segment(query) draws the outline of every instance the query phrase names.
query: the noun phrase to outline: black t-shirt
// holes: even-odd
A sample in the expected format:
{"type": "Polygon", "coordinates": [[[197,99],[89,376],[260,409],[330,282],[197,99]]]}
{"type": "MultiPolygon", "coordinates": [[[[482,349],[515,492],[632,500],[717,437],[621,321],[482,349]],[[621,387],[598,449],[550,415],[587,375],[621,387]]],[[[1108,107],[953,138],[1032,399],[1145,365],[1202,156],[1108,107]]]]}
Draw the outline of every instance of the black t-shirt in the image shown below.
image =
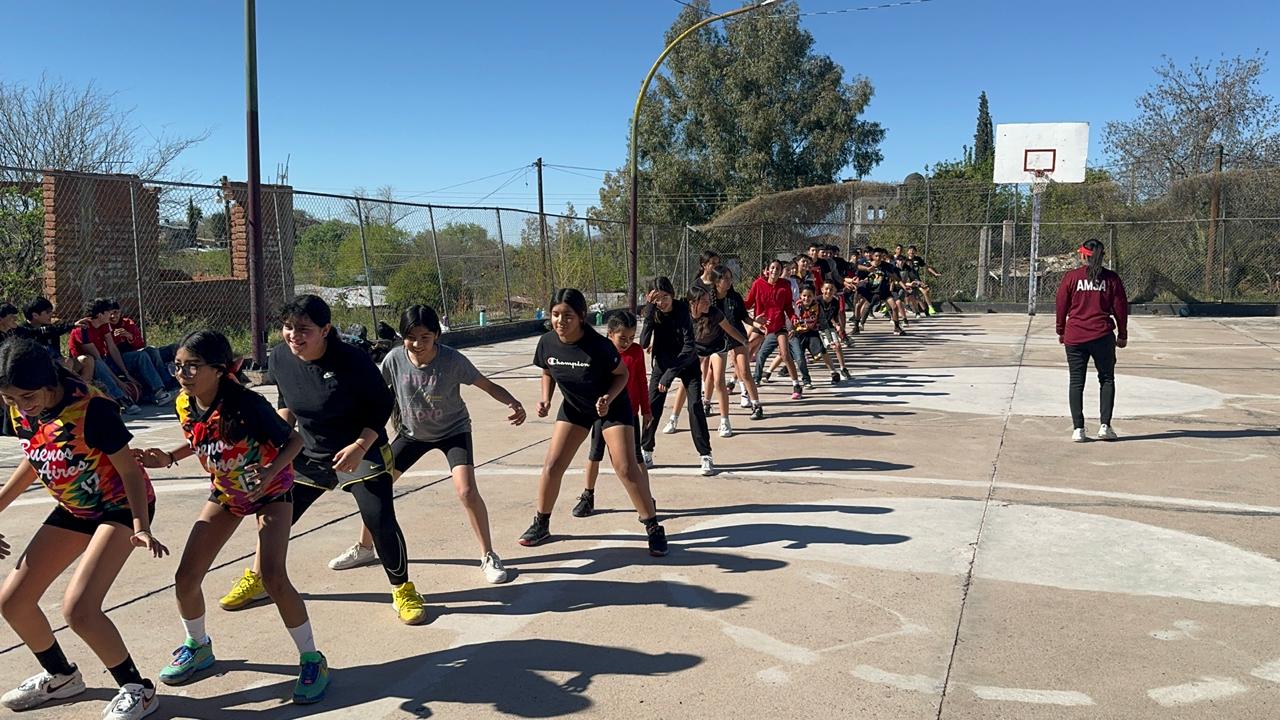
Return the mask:
{"type": "Polygon", "coordinates": [[[663,313],[653,304],[647,305],[643,313],[644,323],[640,338],[641,347],[650,350],[653,367],[663,373],[663,385],[669,386],[674,378],[698,365],[691,318],[687,303],[680,300],[673,300],[670,313],[663,313]]]}
{"type": "Polygon", "coordinates": [[[608,392],[613,382],[614,371],[621,362],[621,357],[612,342],[591,328],[585,328],[582,337],[575,343],[570,344],[561,341],[554,331],[545,333],[540,339],[535,351],[534,364],[548,372],[564,395],[564,402],[575,410],[595,417],[595,402],[608,392]]]}
{"type": "Polygon", "coordinates": [[[917,272],[922,272],[928,264],[926,260],[921,256],[915,256],[917,257],[907,259],[909,265],[914,267],[917,272]]]}
{"type": "Polygon", "coordinates": [[[71,323],[65,323],[45,325],[35,325],[29,322],[14,329],[13,335],[31,339],[47,347],[53,355],[60,358],[62,354],[61,337],[75,329],[75,325],[71,323]]]}
{"type": "Polygon", "coordinates": [[[837,296],[828,301],[820,296],[817,300],[819,311],[819,328],[824,330],[829,329],[836,329],[839,322],[842,305],[840,298],[837,296]]]}
{"type": "Polygon", "coordinates": [[[730,288],[724,297],[716,299],[716,306],[730,323],[745,335],[745,324],[751,320],[751,316],[746,308],[744,299],[735,289],[730,288]]]}
{"type": "Polygon", "coordinates": [[[899,271],[901,279],[904,284],[919,281],[920,277],[917,267],[909,262],[903,268],[899,268],[899,271]]]}
{"type": "MultiPolygon", "coordinates": [[[[90,399],[85,407],[85,416],[80,425],[82,436],[89,447],[109,455],[116,453],[125,447],[133,438],[121,417],[118,404],[107,397],[98,396],[90,399]]],[[[83,397],[81,383],[64,372],[61,377],[64,393],[63,400],[40,414],[40,420],[45,423],[57,419],[71,402],[83,397]]]]}
{"type": "Polygon", "coordinates": [[[379,446],[388,442],[385,427],[395,401],[378,368],[366,353],[342,341],[331,333],[323,356],[314,362],[306,362],[294,355],[284,343],[275,346],[270,353],[269,367],[279,389],[278,407],[289,409],[297,419],[298,430],[304,441],[303,454],[311,458],[327,460],[358,438],[365,427],[376,430],[377,438],[364,457],[373,462],[382,462],[379,446]]]}
{"type": "Polygon", "coordinates": [[[193,400],[190,405],[192,418],[200,422],[207,422],[216,410],[227,428],[227,439],[236,440],[248,437],[260,443],[267,443],[282,449],[288,442],[292,434],[292,429],[271,406],[268,400],[261,395],[233,381],[224,380],[215,399],[209,408],[201,411],[193,400]]]}
{"type": "Polygon", "coordinates": [[[698,318],[693,319],[695,344],[698,354],[703,356],[716,353],[725,349],[725,333],[720,324],[725,318],[724,314],[717,306],[712,305],[705,314],[698,318]]]}

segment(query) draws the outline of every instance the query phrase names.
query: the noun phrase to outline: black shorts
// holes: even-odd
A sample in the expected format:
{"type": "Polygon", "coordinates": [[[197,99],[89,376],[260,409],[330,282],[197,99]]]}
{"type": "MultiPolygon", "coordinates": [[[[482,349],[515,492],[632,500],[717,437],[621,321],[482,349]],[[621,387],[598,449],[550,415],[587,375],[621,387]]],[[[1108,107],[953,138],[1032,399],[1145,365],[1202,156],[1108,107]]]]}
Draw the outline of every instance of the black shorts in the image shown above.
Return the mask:
{"type": "Polygon", "coordinates": [[[605,416],[601,417],[594,409],[584,410],[572,406],[567,402],[562,402],[556,417],[558,422],[566,422],[583,428],[590,429],[598,422],[602,422],[605,428],[617,425],[633,425],[635,417],[628,394],[625,390],[610,405],[605,416]]]}
{"type": "Polygon", "coordinates": [[[379,479],[383,477],[389,478],[393,460],[393,454],[389,445],[383,444],[371,449],[362,459],[353,473],[335,471],[332,459],[321,459],[300,455],[294,461],[295,483],[330,491],[336,488],[347,490],[356,483],[379,479]]]}
{"type": "Polygon", "coordinates": [[[461,465],[474,465],[472,437],[470,432],[458,433],[433,442],[415,439],[399,431],[391,445],[394,469],[401,473],[406,471],[425,455],[434,450],[442,451],[451,469],[461,465]]]}
{"type": "Polygon", "coordinates": [[[208,498],[209,502],[217,504],[223,509],[238,517],[247,517],[251,515],[255,515],[268,505],[285,502],[293,503],[292,486],[281,493],[264,497],[253,503],[249,509],[242,513],[221,499],[222,495],[216,490],[212,490],[208,498]]]}
{"type": "MultiPolygon", "coordinates": [[[[604,458],[607,449],[603,437],[603,425],[600,421],[592,426],[588,456],[589,461],[596,462],[601,462],[604,458]]],[[[634,430],[633,434],[635,454],[637,461],[643,464],[641,441],[641,428],[639,415],[635,415],[633,423],[634,430]]]]}
{"type": "Polygon", "coordinates": [[[866,285],[858,287],[856,294],[865,301],[870,302],[875,299],[875,292],[866,285]]]}
{"type": "Polygon", "coordinates": [[[802,352],[816,358],[826,352],[820,333],[814,332],[795,335],[795,338],[802,352]]]}
{"type": "MultiPolygon", "coordinates": [[[[59,504],[45,520],[43,524],[87,535],[94,535],[98,527],[108,523],[118,524],[131,530],[133,526],[133,512],[127,508],[120,508],[108,511],[95,519],[82,518],[74,515],[59,504]]],[[[155,503],[151,501],[148,505],[148,515],[150,519],[154,520],[155,503]]]]}

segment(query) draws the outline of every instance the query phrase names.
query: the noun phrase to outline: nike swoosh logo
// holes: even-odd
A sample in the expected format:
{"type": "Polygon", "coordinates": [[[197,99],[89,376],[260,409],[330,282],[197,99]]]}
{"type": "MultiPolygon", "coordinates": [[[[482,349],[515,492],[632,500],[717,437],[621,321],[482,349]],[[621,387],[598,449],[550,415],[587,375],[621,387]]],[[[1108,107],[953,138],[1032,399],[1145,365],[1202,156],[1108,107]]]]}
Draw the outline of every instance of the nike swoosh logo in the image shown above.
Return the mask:
{"type": "Polygon", "coordinates": [[[47,688],[48,692],[55,692],[66,686],[72,682],[74,678],[72,677],[65,680],[60,684],[54,687],[51,683],[47,688]]]}

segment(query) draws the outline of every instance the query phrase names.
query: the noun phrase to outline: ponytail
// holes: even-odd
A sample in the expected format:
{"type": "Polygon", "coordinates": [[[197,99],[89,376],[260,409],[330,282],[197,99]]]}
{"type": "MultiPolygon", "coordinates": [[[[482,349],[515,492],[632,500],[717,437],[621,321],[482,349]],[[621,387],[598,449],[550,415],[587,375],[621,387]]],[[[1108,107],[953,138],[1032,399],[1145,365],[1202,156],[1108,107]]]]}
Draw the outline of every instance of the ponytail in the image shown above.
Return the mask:
{"type": "Polygon", "coordinates": [[[1097,239],[1088,239],[1081,245],[1081,253],[1085,258],[1087,265],[1086,271],[1089,282],[1096,285],[1100,281],[1103,268],[1103,262],[1105,254],[1105,245],[1097,239]]]}

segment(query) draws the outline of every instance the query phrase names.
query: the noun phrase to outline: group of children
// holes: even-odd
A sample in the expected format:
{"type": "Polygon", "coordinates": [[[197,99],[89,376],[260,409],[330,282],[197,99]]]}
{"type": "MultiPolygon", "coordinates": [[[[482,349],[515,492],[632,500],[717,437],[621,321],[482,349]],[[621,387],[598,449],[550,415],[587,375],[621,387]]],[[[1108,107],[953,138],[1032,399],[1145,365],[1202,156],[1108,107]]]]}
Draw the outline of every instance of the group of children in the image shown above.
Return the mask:
{"type": "MultiPolygon", "coordinates": [[[[523,425],[527,411],[507,390],[484,376],[465,356],[439,342],[443,327],[434,309],[417,304],[401,314],[401,343],[377,367],[368,355],[340,340],[323,299],[306,294],[285,305],[279,318],[283,342],[271,349],[269,367],[278,389],[277,407],[236,381],[238,362],[226,338],[213,330],[195,330],[177,344],[167,365],[111,300],[96,300],[78,323],[56,323],[47,300],[29,304],[26,325],[16,328],[0,306],[0,390],[25,457],[0,490],[0,512],[38,479],[57,502],[0,589],[0,612],[35,655],[42,671],[0,697],[0,704],[18,711],[84,692],[84,678],[61,650],[39,601],[56,577],[80,559],[62,606],[68,624],[100,658],[120,688],[103,713],[106,720],[138,720],[157,709],[156,687],[137,668],[115,626],[102,610],[103,599],[135,546],[159,558],[169,551],[151,532],[156,497],[147,472],[196,458],[210,477],[210,495],[192,525],[175,574],[175,592],[184,638],[158,676],[167,685],[183,684],[216,664],[206,620],[202,581],[243,518],[254,518],[258,533],[255,560],[218,604],[235,611],[270,597],[299,653],[299,673],[291,698],[300,705],[322,700],[329,682],[327,659],[317,649],[306,606],[287,575],[286,559],[291,526],[330,489],[352,494],[364,525],[360,540],[328,564],[336,571],[379,562],[391,586],[392,606],[402,623],[427,622],[427,604],[410,580],[406,542],[394,508],[392,484],[426,454],[439,449],[450,466],[455,489],[480,545],[484,580],[504,583],[509,575],[492,545],[487,510],[476,483],[470,417],[459,388],[471,384],[508,408],[510,425],[523,425]],[[109,379],[138,384],[158,404],[175,388],[177,419],[185,440],[173,448],[134,448],[120,412],[137,412],[113,393],[109,379]],[[67,359],[56,341],[71,334],[67,359]]],[[[542,373],[537,415],[548,417],[557,387],[562,395],[537,488],[534,521],[517,541],[527,547],[550,540],[550,517],[565,474],[583,442],[590,441],[585,489],[572,510],[578,518],[594,513],[597,473],[606,453],[645,529],[649,554],[664,557],[669,550],[648,477],[666,395],[675,388],[677,405],[686,403],[703,474],[714,474],[707,414],[718,401],[720,437],[730,437],[729,394],[738,384],[752,419],[764,418],[758,385],[768,379],[767,363],[776,349],[794,384],[793,399],[802,398],[810,359],[824,361],[835,384],[849,377],[841,353],[850,306],[855,334],[882,302],[898,330],[906,321],[904,306],[930,313],[926,286],[903,269],[932,270],[909,249],[900,262],[871,247],[850,263],[820,244],[788,264],[771,260],[744,299],[716,252],[703,253],[699,280],[682,294],[663,276],[651,281],[642,315],[612,313],[603,336],[590,324],[585,297],[576,289],[559,290],[550,305],[550,330],[540,338],[533,360],[542,373]],[[910,305],[907,296],[918,293],[926,305],[910,305]],[[725,383],[727,367],[737,378],[725,383]]],[[[663,432],[674,432],[679,415],[674,413],[663,432]]],[[[0,558],[11,551],[0,535],[0,558]]]]}

